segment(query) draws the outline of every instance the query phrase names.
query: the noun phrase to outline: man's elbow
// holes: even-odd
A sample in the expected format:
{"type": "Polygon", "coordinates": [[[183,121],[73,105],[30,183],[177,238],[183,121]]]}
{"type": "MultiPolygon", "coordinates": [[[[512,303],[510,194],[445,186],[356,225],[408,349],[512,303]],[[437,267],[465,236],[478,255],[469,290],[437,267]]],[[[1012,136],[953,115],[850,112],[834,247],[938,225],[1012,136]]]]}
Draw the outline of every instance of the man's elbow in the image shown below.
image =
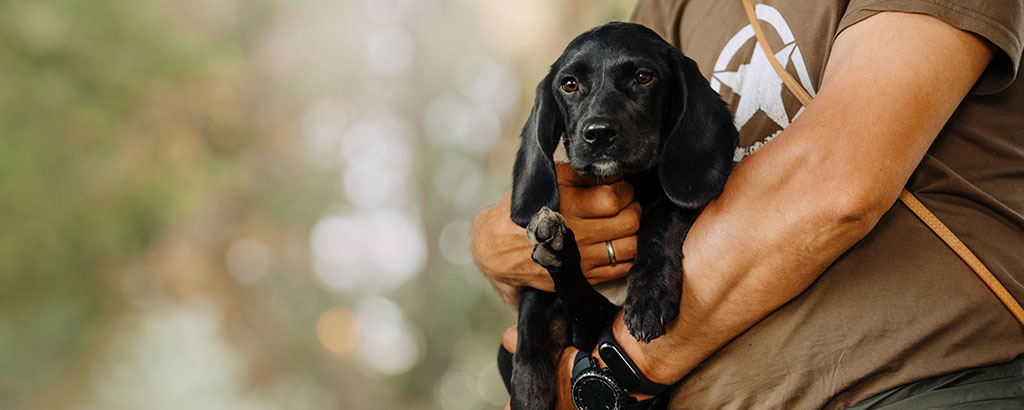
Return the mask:
{"type": "Polygon", "coordinates": [[[829,195],[831,204],[829,207],[831,220],[840,228],[856,234],[865,235],[875,226],[884,213],[888,211],[896,200],[897,196],[876,185],[866,187],[846,186],[829,195]]]}

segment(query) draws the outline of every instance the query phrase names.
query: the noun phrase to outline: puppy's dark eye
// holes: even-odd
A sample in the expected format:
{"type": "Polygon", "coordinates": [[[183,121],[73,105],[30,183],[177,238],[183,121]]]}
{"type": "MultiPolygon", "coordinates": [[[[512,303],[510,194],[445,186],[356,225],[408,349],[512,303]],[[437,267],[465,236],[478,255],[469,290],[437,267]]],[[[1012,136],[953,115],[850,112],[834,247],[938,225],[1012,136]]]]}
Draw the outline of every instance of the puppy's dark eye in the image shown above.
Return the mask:
{"type": "Polygon", "coordinates": [[[568,77],[564,79],[563,78],[561,87],[563,91],[571,93],[578,91],[579,85],[576,78],[572,77],[568,77]]]}
{"type": "Polygon", "coordinates": [[[646,71],[638,71],[635,75],[634,79],[636,83],[641,84],[647,84],[651,82],[654,78],[653,73],[646,71]]]}

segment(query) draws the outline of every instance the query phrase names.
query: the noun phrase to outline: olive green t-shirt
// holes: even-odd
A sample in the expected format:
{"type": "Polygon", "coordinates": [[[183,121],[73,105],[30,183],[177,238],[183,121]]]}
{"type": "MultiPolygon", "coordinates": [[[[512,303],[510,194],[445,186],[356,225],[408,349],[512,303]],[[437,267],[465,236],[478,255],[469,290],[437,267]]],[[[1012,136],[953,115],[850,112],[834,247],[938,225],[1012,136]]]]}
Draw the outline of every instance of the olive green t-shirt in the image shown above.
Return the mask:
{"type": "MultiPolygon", "coordinates": [[[[902,204],[895,204],[868,235],[833,263],[810,288],[723,347],[679,383],[671,402],[671,409],[793,409],[844,408],[895,386],[960,369],[1008,361],[1024,352],[1024,330],[966,265],[902,204]]],[[[833,41],[841,30],[880,11],[922,12],[985,38],[997,48],[996,57],[942,130],[906,186],[976,253],[1019,302],[1024,299],[1024,83],[1017,76],[1024,34],[1024,5],[1021,1],[951,0],[820,1],[766,0],[754,7],[776,59],[813,95],[819,89],[833,41]]],[[[734,158],[737,162],[766,143],[800,114],[802,107],[781,82],[756,42],[739,0],[640,0],[632,20],[649,26],[695,61],[733,111],[741,145],[734,158]]]]}

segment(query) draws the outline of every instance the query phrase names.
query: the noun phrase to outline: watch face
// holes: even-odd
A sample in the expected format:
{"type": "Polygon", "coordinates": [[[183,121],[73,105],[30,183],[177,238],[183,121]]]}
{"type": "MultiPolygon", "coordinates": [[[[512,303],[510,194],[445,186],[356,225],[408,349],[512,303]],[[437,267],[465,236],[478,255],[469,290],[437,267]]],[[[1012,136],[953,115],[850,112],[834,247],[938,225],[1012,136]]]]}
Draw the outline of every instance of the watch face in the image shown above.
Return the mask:
{"type": "Polygon", "coordinates": [[[616,390],[610,383],[610,381],[600,377],[583,377],[574,384],[572,397],[575,404],[579,410],[617,410],[619,398],[616,390]]]}

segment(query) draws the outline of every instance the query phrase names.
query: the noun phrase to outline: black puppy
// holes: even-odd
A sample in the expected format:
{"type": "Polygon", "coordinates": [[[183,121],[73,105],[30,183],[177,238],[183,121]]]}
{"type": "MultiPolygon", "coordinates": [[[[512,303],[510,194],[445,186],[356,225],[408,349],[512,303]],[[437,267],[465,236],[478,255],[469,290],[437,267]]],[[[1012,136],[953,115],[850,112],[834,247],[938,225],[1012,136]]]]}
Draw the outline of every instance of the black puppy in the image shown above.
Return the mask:
{"type": "Polygon", "coordinates": [[[552,154],[562,138],[572,167],[581,174],[600,176],[624,174],[643,210],[638,236],[637,253],[627,279],[625,322],[635,339],[646,342],[665,334],[665,325],[677,317],[682,286],[681,247],[685,234],[699,211],[721,192],[732,165],[732,155],[739,140],[729,110],[700,73],[696,64],[644,26],[626,23],[610,23],[585,32],[570,43],[537,88],[535,103],[521,135],[521,143],[514,166],[511,218],[526,230],[534,249],[533,260],[546,268],[554,280],[555,294],[525,288],[519,299],[518,347],[513,359],[512,409],[553,409],[556,396],[553,380],[556,360],[568,344],[589,352],[619,309],[589,285],[580,268],[580,255],[573,235],[558,212],[559,200],[552,154]]]}

